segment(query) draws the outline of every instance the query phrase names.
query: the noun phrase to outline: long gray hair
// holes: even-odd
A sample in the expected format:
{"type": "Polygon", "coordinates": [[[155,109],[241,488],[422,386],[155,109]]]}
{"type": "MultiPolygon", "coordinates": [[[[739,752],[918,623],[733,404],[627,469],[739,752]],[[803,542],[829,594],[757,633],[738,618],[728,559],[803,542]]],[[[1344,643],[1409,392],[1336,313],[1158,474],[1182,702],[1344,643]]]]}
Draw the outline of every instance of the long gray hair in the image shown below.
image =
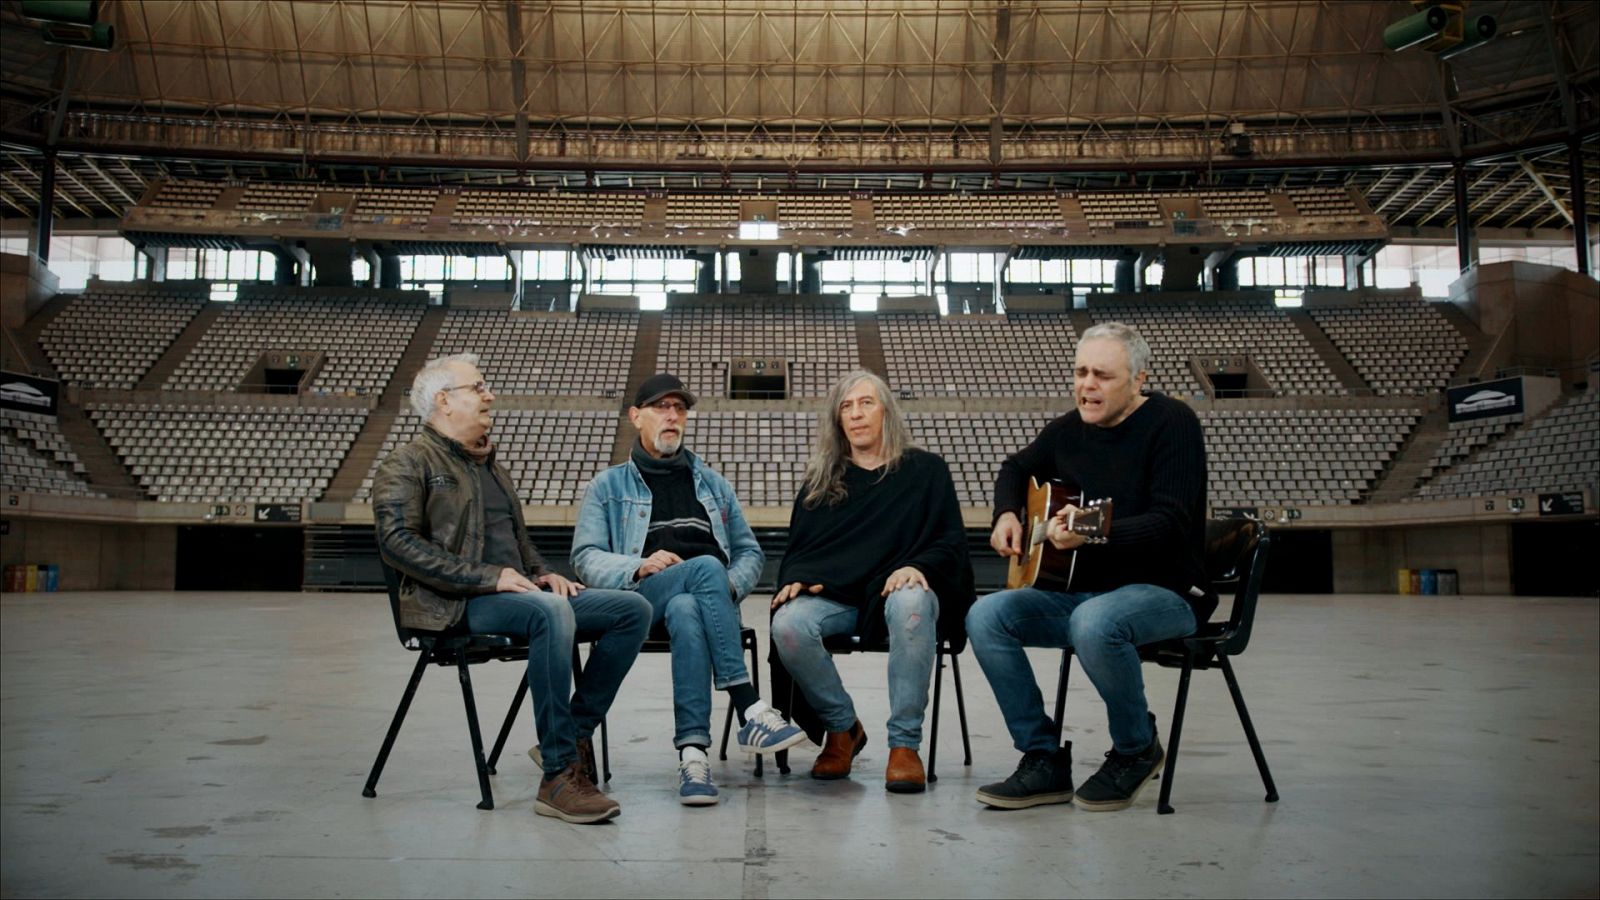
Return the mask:
{"type": "Polygon", "coordinates": [[[884,380],[869,371],[857,369],[842,377],[827,392],[824,412],[819,417],[816,443],[806,466],[802,487],[803,503],[810,510],[821,504],[835,505],[846,499],[844,477],[851,453],[850,444],[840,422],[840,407],[847,394],[864,381],[873,386],[883,411],[882,431],[885,475],[896,470],[906,450],[914,446],[902,412],[884,380]]]}

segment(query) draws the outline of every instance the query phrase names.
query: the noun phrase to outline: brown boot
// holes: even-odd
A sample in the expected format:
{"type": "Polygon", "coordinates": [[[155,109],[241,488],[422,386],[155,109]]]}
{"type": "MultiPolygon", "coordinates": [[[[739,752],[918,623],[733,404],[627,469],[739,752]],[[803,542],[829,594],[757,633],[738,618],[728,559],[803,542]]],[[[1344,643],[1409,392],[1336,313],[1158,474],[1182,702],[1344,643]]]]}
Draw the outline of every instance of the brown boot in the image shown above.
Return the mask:
{"type": "Polygon", "coordinates": [[[554,778],[541,782],[535,804],[535,812],[540,815],[556,817],[573,824],[592,824],[606,821],[620,814],[620,804],[599,791],[583,772],[580,764],[575,761],[554,778]]]}
{"type": "Polygon", "coordinates": [[[916,750],[904,747],[891,747],[886,772],[886,789],[891,792],[900,793],[919,793],[925,791],[926,781],[924,767],[916,750]]]}
{"type": "Polygon", "coordinates": [[[592,738],[586,737],[577,737],[576,742],[577,761],[590,782],[598,787],[602,782],[596,759],[592,738]]]}
{"type": "Polygon", "coordinates": [[[861,753],[867,742],[867,737],[858,719],[847,732],[827,732],[825,739],[823,749],[815,761],[811,771],[811,777],[821,780],[833,780],[848,777],[854,757],[861,753]]]}

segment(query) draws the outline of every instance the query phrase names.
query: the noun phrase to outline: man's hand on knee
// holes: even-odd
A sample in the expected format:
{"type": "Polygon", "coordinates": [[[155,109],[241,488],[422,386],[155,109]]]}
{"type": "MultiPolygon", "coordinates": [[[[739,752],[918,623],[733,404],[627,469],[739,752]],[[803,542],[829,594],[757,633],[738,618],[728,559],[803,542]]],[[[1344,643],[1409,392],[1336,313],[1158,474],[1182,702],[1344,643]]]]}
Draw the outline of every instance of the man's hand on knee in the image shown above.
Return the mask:
{"type": "Polygon", "coordinates": [[[550,592],[562,597],[571,598],[586,588],[584,584],[570,580],[557,573],[552,572],[540,576],[534,581],[537,585],[543,587],[550,592]]]}
{"type": "Polygon", "coordinates": [[[683,562],[682,558],[676,554],[663,549],[655,552],[644,560],[636,572],[636,579],[641,580],[649,576],[660,572],[676,564],[683,562]]]}
{"type": "Polygon", "coordinates": [[[501,569],[496,586],[496,591],[500,593],[527,593],[537,589],[534,582],[515,569],[508,567],[501,569]]]}

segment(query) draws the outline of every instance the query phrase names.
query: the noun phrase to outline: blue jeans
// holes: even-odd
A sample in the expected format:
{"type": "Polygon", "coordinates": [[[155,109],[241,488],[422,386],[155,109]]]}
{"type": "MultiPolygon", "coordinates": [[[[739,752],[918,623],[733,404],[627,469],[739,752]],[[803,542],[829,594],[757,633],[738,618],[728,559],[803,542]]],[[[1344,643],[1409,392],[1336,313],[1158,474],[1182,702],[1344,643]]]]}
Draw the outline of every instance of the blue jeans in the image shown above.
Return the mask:
{"type": "Polygon", "coordinates": [[[590,589],[570,599],[545,591],[480,595],[469,599],[465,616],[466,628],[473,634],[507,635],[528,640],[527,683],[532,699],[544,770],[548,775],[562,771],[576,759],[576,738],[590,736],[610,707],[647,634],[651,615],[648,603],[635,592],[590,589]],[[598,638],[573,692],[572,688],[572,653],[578,637],[598,638]]]}
{"type": "MultiPolygon", "coordinates": [[[[847,732],[858,719],[850,696],[845,690],[833,660],[821,642],[827,637],[854,633],[858,609],[820,596],[802,594],[778,609],[771,622],[771,634],[775,648],[799,688],[829,732],[847,732]]],[[[919,749],[936,649],[936,633],[939,605],[936,594],[916,586],[893,591],[884,603],[890,643],[888,658],[888,684],[891,713],[887,724],[888,746],[919,749]]]]}
{"type": "Polygon", "coordinates": [[[1054,750],[1058,732],[1048,714],[1023,647],[1072,647],[1084,670],[1106,704],[1113,747],[1120,753],[1136,753],[1148,747],[1155,736],[1149,720],[1138,645],[1185,636],[1196,630],[1195,618],[1189,604],[1173,591],[1153,585],[1133,584],[1102,594],[1053,592],[1030,588],[1003,591],[983,597],[971,608],[966,619],[969,641],[997,699],[1017,751],[1054,750]]]}
{"type": "Polygon", "coordinates": [[[675,726],[674,747],[710,746],[711,685],[714,674],[716,688],[720,690],[752,680],[741,656],[739,611],[732,598],[728,570],[713,556],[698,556],[642,579],[637,589],[652,608],[651,628],[665,622],[670,644],[675,726]]]}

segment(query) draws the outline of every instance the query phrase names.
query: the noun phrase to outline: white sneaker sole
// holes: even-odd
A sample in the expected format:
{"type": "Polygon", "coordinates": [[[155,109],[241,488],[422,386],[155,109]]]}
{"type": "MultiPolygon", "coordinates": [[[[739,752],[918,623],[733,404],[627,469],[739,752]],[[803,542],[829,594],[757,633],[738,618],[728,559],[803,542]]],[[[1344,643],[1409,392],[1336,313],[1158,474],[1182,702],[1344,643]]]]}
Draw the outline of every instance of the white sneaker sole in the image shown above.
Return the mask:
{"type": "Polygon", "coordinates": [[[716,795],[690,795],[688,796],[680,795],[679,800],[680,804],[685,806],[698,807],[717,805],[720,801],[720,797],[716,795]]]}
{"type": "Polygon", "coordinates": [[[1043,793],[1021,798],[1011,798],[988,794],[980,790],[977,794],[977,801],[991,807],[1005,809],[1023,809],[1041,805],[1071,803],[1074,799],[1074,792],[1070,790],[1063,792],[1043,793]]]}

